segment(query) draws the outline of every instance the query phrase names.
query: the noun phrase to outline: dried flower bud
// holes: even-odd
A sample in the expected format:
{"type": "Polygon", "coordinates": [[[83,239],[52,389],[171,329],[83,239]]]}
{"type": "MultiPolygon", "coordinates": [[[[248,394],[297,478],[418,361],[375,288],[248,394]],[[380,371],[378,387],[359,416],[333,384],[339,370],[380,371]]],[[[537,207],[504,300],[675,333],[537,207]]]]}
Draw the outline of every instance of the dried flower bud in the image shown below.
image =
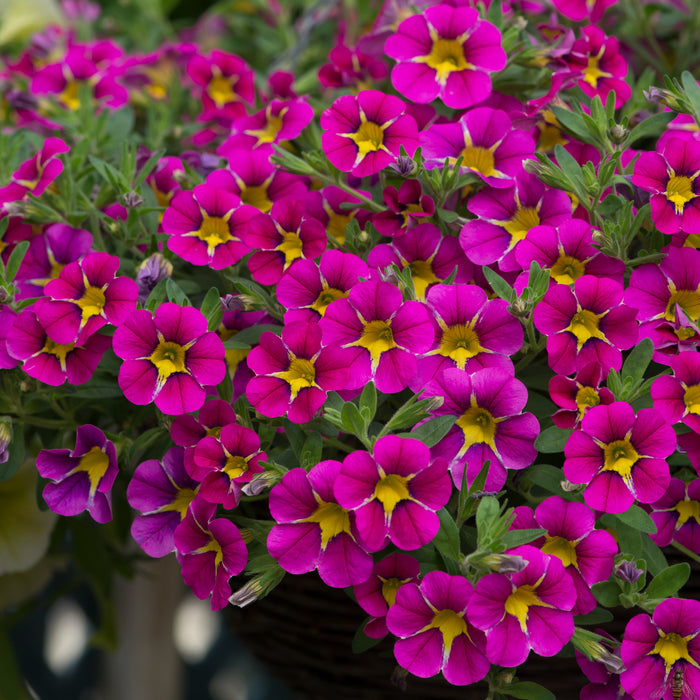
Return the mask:
{"type": "Polygon", "coordinates": [[[219,298],[224,311],[233,312],[245,310],[246,306],[240,295],[228,294],[219,298]]]}
{"type": "Polygon", "coordinates": [[[142,262],[137,271],[136,280],[139,292],[138,301],[144,304],[150,293],[161,280],[172,275],[173,268],[172,263],[165,259],[161,253],[155,253],[142,262]]]}
{"type": "Polygon", "coordinates": [[[416,171],[416,163],[409,156],[399,156],[394,163],[389,166],[400,175],[404,177],[409,177],[416,171]]]}
{"type": "Polygon", "coordinates": [[[483,558],[481,562],[498,573],[507,574],[517,573],[525,569],[528,563],[523,557],[515,555],[499,554],[491,554],[483,558]]]}
{"type": "Polygon", "coordinates": [[[253,479],[242,487],[242,491],[245,495],[252,496],[257,496],[273,486],[280,481],[281,475],[270,472],[263,472],[255,475],[253,479]]]}
{"type": "Polygon", "coordinates": [[[133,209],[143,204],[143,199],[136,191],[132,191],[125,194],[123,198],[124,205],[129,209],[133,209]]]}
{"type": "Polygon", "coordinates": [[[229,600],[231,604],[242,608],[255,601],[258,599],[263,591],[263,586],[259,577],[250,580],[243,586],[233,593],[229,600]]]}
{"type": "Polygon", "coordinates": [[[662,104],[669,107],[674,110],[680,111],[680,105],[675,95],[668,90],[656,87],[657,86],[652,86],[647,90],[643,90],[643,95],[651,104],[655,105],[662,104]]]}
{"type": "Polygon", "coordinates": [[[626,582],[631,583],[635,583],[643,573],[643,571],[637,568],[635,562],[625,560],[614,566],[614,572],[617,577],[626,582]]]}

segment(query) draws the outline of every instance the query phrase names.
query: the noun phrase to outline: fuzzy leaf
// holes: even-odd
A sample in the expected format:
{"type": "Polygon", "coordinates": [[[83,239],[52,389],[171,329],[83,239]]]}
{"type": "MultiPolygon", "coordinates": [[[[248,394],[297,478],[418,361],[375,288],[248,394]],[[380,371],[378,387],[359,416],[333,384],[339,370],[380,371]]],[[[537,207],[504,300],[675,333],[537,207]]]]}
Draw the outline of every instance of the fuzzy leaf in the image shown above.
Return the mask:
{"type": "Polygon", "coordinates": [[[447,508],[443,508],[437,512],[440,523],[440,529],[432,542],[441,554],[454,561],[458,561],[460,557],[460,550],[459,531],[452,517],[446,509],[447,508]]]}
{"type": "Polygon", "coordinates": [[[686,562],[682,562],[674,565],[658,573],[653,579],[645,591],[647,597],[653,599],[664,599],[672,596],[684,586],[690,575],[690,565],[686,562]]]}

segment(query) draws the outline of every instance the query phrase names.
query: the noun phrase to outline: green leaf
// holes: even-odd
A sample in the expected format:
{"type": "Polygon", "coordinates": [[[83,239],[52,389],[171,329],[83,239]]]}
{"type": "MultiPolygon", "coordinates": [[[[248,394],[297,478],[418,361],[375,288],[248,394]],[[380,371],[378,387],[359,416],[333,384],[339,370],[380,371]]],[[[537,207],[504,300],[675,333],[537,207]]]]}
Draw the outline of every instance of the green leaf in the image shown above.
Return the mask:
{"type": "Polygon", "coordinates": [[[606,608],[616,607],[619,603],[620,588],[614,581],[606,581],[600,583],[594,584],[591,589],[597,601],[606,608]]]}
{"type": "Polygon", "coordinates": [[[645,592],[646,598],[657,599],[664,599],[672,596],[684,586],[690,575],[690,565],[686,562],[682,562],[674,565],[662,571],[656,575],[648,586],[645,592]]]}
{"type": "Polygon", "coordinates": [[[613,614],[607,609],[596,607],[594,610],[584,615],[579,615],[574,617],[575,626],[584,626],[604,624],[614,619],[613,614]]]}
{"type": "Polygon", "coordinates": [[[316,432],[312,432],[305,441],[301,454],[300,462],[302,467],[308,471],[309,470],[320,462],[322,458],[323,446],[323,440],[320,434],[316,432]]]}
{"type": "Polygon", "coordinates": [[[440,527],[435,537],[432,542],[441,554],[455,561],[459,561],[461,554],[460,550],[459,531],[452,517],[445,507],[437,512],[440,523],[440,527]]]}
{"type": "Polygon", "coordinates": [[[167,277],[165,287],[168,300],[181,306],[188,306],[191,305],[187,296],[176,282],[170,278],[167,277]]]}
{"type": "Polygon", "coordinates": [[[457,416],[451,415],[444,415],[429,420],[417,427],[409,433],[402,434],[403,436],[417,439],[424,443],[427,447],[432,447],[445,437],[457,419],[457,416]]]}
{"type": "Polygon", "coordinates": [[[681,75],[681,82],[685,92],[692,106],[696,123],[700,123],[697,119],[700,119],[700,86],[698,86],[696,78],[688,71],[684,71],[681,75]]]}
{"type": "Polygon", "coordinates": [[[285,435],[290,445],[299,464],[301,464],[302,458],[302,454],[306,440],[306,436],[303,430],[298,425],[293,423],[287,419],[284,420],[284,429],[285,435]]]}
{"type": "Polygon", "coordinates": [[[487,281],[494,291],[500,298],[510,302],[515,298],[515,291],[502,277],[488,267],[484,266],[482,269],[484,275],[487,281]]]}
{"type": "Polygon", "coordinates": [[[623,382],[628,377],[637,382],[641,381],[648,366],[651,361],[654,350],[654,346],[651,338],[643,338],[632,350],[622,366],[621,377],[623,382]]]}
{"type": "Polygon", "coordinates": [[[551,426],[540,433],[535,441],[535,447],[539,452],[547,454],[563,452],[567,441],[573,430],[571,429],[563,429],[556,426],[551,426]]]}
{"type": "Polygon", "coordinates": [[[540,528],[538,529],[521,529],[508,531],[501,539],[504,549],[510,549],[530,542],[546,534],[547,530],[540,528]]]}
{"type": "Polygon", "coordinates": [[[591,135],[581,115],[564,108],[553,106],[552,111],[556,119],[562,127],[583,142],[588,143],[591,139],[591,135]]]}
{"type": "Polygon", "coordinates": [[[375,415],[377,406],[377,392],[373,381],[369,381],[363,389],[359,402],[359,410],[366,426],[369,426],[375,415]]]}
{"type": "Polygon", "coordinates": [[[486,496],[481,499],[476,511],[476,523],[479,536],[482,537],[491,530],[491,526],[498,517],[500,513],[499,501],[494,496],[486,496]]]}
{"type": "Polygon", "coordinates": [[[649,514],[640,507],[636,505],[632,505],[627,511],[615,514],[616,518],[630,527],[641,532],[649,534],[654,534],[658,531],[654,522],[651,518],[649,514]]]}
{"type": "Polygon", "coordinates": [[[243,329],[236,334],[233,339],[239,343],[246,343],[249,347],[259,344],[262,333],[269,331],[275,333],[276,335],[280,335],[282,331],[282,326],[273,324],[260,324],[243,329]]]}
{"type": "Polygon", "coordinates": [[[381,642],[382,638],[375,639],[368,636],[364,633],[364,628],[371,618],[367,618],[367,620],[359,627],[354,636],[352,642],[352,652],[358,654],[373,648],[381,642]]]}
{"type": "Polygon", "coordinates": [[[18,242],[13,250],[7,262],[6,267],[5,278],[8,283],[11,283],[15,278],[21,264],[29,247],[29,241],[25,241],[18,242]]]}
{"type": "Polygon", "coordinates": [[[528,481],[554,494],[561,494],[561,483],[564,479],[563,473],[561,468],[546,464],[537,464],[527,468],[522,477],[523,481],[528,481]]]}
{"type": "Polygon", "coordinates": [[[655,577],[669,566],[661,548],[656,545],[650,537],[642,537],[641,554],[647,564],[648,571],[655,577]]]}
{"type": "Polygon", "coordinates": [[[203,300],[201,306],[201,312],[207,319],[209,332],[215,330],[219,325],[223,317],[223,310],[218,289],[212,286],[208,291],[203,300]]]}
{"type": "Polygon", "coordinates": [[[499,692],[506,695],[523,700],[556,700],[555,694],[538,684],[533,682],[517,682],[500,689],[499,692]]]}
{"type": "Polygon", "coordinates": [[[343,426],[347,432],[353,434],[362,439],[364,439],[366,435],[366,426],[357,406],[351,402],[346,402],[341,409],[341,418],[343,426]]]}
{"type": "Polygon", "coordinates": [[[656,139],[662,134],[666,127],[677,115],[673,112],[663,112],[651,116],[639,123],[629,132],[626,143],[627,146],[631,146],[636,141],[649,137],[656,139]]]}
{"type": "Polygon", "coordinates": [[[156,309],[166,298],[166,285],[168,277],[161,279],[151,291],[144,305],[146,309],[153,313],[156,309]]]}
{"type": "Polygon", "coordinates": [[[447,223],[452,223],[458,219],[459,219],[459,215],[455,212],[439,208],[435,211],[439,218],[447,223]]]}

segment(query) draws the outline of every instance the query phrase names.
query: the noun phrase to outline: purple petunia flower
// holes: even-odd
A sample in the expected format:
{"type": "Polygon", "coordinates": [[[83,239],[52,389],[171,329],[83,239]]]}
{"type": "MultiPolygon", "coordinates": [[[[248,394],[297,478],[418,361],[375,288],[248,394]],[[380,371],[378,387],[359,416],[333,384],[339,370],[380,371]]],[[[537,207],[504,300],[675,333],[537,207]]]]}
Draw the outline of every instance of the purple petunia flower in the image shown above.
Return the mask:
{"type": "Polygon", "coordinates": [[[587,484],[583,494],[587,505],[594,509],[612,513],[624,512],[637,500],[641,503],[652,503],[663,495],[670,481],[669,467],[665,460],[675,449],[676,436],[671,426],[667,424],[659,412],[651,408],[640,409],[636,416],[632,407],[624,401],[617,401],[607,405],[594,406],[587,411],[581,422],[580,429],[573,432],[565,446],[564,474],[570,482],[587,484]]]}
{"type": "Polygon", "coordinates": [[[52,481],[43,489],[43,495],[46,502],[54,513],[68,516],[77,515],[86,509],[96,522],[103,523],[112,520],[111,497],[111,490],[118,471],[116,453],[113,443],[107,439],[100,429],[92,425],[79,426],[76,435],[76,445],[73,450],[63,449],[42,449],[36,459],[36,466],[41,476],[52,481]]]}
{"type": "Polygon", "coordinates": [[[485,657],[486,641],[483,633],[475,627],[466,614],[468,607],[474,596],[473,585],[462,576],[452,576],[441,571],[431,571],[418,583],[407,583],[397,591],[395,604],[387,612],[387,626],[392,633],[399,638],[394,647],[395,657],[400,665],[418,677],[431,677],[442,671],[445,678],[451,685],[469,685],[482,679],[490,669],[490,661],[485,657]]]}
{"type": "Polygon", "coordinates": [[[216,386],[226,377],[225,352],[222,341],[215,333],[207,331],[207,320],[199,310],[189,307],[182,307],[169,302],[161,305],[153,316],[147,310],[138,310],[130,314],[114,334],[113,347],[116,354],[124,360],[120,370],[118,382],[127,399],[137,405],[146,405],[153,401],[160,410],[171,415],[178,415],[196,410],[204,404],[205,396],[204,386],[216,386]]]}
{"type": "Polygon", "coordinates": [[[529,545],[524,545],[508,551],[513,555],[522,556],[528,563],[523,570],[509,575],[496,573],[488,574],[479,580],[467,608],[467,619],[477,628],[486,632],[486,656],[491,663],[509,667],[519,666],[525,661],[531,649],[538,655],[548,657],[556,655],[574,634],[572,609],[576,601],[576,590],[560,559],[554,556],[548,555],[529,545]]]}
{"type": "Polygon", "coordinates": [[[322,580],[329,586],[340,588],[358,584],[367,580],[371,574],[373,563],[371,555],[358,545],[354,514],[338,505],[333,492],[333,485],[341,470],[341,463],[333,460],[319,462],[307,473],[303,468],[295,468],[286,473],[280,482],[270,490],[269,505],[271,514],[278,524],[273,527],[267,539],[267,548],[283,569],[293,574],[301,574],[317,569],[322,580]]]}
{"type": "Polygon", "coordinates": [[[442,458],[431,460],[429,448],[417,439],[388,435],[376,441],[372,454],[364,451],[356,451],[346,456],[334,486],[334,493],[340,505],[354,511],[360,542],[370,552],[380,551],[389,540],[402,550],[413,550],[431,541],[439,530],[439,519],[435,513],[449,501],[452,489],[447,469],[447,462],[442,458]]]}

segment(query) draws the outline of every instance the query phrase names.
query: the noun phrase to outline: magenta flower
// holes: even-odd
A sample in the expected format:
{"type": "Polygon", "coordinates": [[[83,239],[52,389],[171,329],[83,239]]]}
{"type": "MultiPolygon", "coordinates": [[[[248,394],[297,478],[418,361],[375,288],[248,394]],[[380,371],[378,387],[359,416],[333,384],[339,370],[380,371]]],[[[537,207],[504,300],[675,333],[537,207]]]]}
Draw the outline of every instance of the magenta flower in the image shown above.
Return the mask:
{"type": "Polygon", "coordinates": [[[595,406],[587,411],[581,422],[580,430],[573,431],[565,446],[564,476],[571,482],[587,484],[583,494],[585,502],[592,508],[612,513],[625,512],[636,500],[642,503],[652,503],[663,495],[670,481],[669,467],[664,459],[674,451],[676,443],[675,433],[659,412],[651,408],[641,409],[636,416],[632,407],[624,401],[617,401],[607,405],[595,406]]]}
{"type": "Polygon", "coordinates": [[[205,386],[217,386],[226,376],[223,343],[215,333],[207,331],[207,320],[199,310],[164,302],[153,315],[144,309],[132,312],[114,334],[113,347],[116,354],[125,361],[120,368],[118,383],[127,399],[138,406],[154,402],[162,412],[172,415],[178,415],[199,409],[205,402],[205,386]]]}
{"type": "MultiPolygon", "coordinates": [[[[347,297],[350,290],[363,278],[369,278],[369,269],[362,259],[352,254],[333,249],[322,254],[318,264],[309,260],[296,260],[285,273],[276,288],[277,299],[286,309],[299,310],[299,320],[323,317],[329,304],[338,299],[347,297]]],[[[296,315],[288,320],[298,320],[296,315]]]]}
{"type": "Polygon", "coordinates": [[[649,535],[659,547],[668,546],[673,540],[696,554],[700,554],[700,479],[696,479],[687,484],[680,479],[672,478],[664,495],[658,500],[651,504],[651,517],[657,527],[657,532],[649,535]]]}
{"type": "Polygon", "coordinates": [[[232,193],[204,184],[195,186],[192,191],[182,191],[177,193],[163,215],[162,226],[164,232],[170,234],[167,247],[185,260],[196,265],[205,265],[217,270],[233,265],[248,253],[250,249],[242,240],[242,232],[257,213],[253,207],[241,204],[240,198],[232,193]]]}
{"type": "Polygon", "coordinates": [[[601,28],[593,24],[581,29],[582,37],[573,44],[571,52],[563,58],[573,71],[581,71],[582,75],[577,84],[589,98],[599,96],[604,104],[609,93],[614,90],[616,98],[615,107],[619,108],[631,97],[631,88],[624,78],[628,71],[627,63],[619,52],[619,41],[614,37],[607,37],[601,28]]]}
{"type": "Polygon", "coordinates": [[[622,285],[625,265],[622,260],[606,256],[593,247],[593,229],[589,223],[580,219],[572,218],[554,225],[539,225],[529,230],[525,237],[517,247],[515,255],[519,265],[523,270],[529,270],[531,262],[535,260],[542,269],[549,269],[551,278],[557,283],[570,285],[585,274],[612,279],[622,285]]]}
{"type": "Polygon", "coordinates": [[[445,460],[441,458],[432,461],[428,447],[416,439],[387,435],[376,441],[372,454],[364,451],[356,451],[346,456],[334,486],[334,493],[340,506],[354,511],[358,533],[363,547],[371,552],[380,551],[389,540],[402,550],[413,550],[430,542],[438,532],[439,522],[436,512],[448,502],[452,490],[445,460]]]}
{"type": "Polygon", "coordinates": [[[684,351],[677,355],[668,357],[668,361],[673,371],[673,376],[665,375],[656,378],[651,387],[651,392],[654,408],[658,410],[667,422],[672,425],[681,421],[687,425],[696,433],[700,433],[700,354],[695,351],[684,351]]]}
{"type": "Polygon", "coordinates": [[[270,212],[257,214],[247,224],[243,239],[254,251],[248,262],[249,269],[254,280],[264,285],[275,285],[296,259],[315,259],[324,252],[326,247],[326,232],[323,226],[318,220],[307,215],[304,202],[290,197],[278,200],[273,204],[270,212]]]}
{"type": "Polygon", "coordinates": [[[226,518],[216,518],[216,505],[195,497],[182,521],[175,529],[174,538],[184,581],[199,599],[205,599],[211,595],[211,608],[216,611],[222,609],[226,606],[231,595],[230,578],[243,571],[247,561],[247,550],[237,526],[226,518]]]}
{"type": "Polygon", "coordinates": [[[608,579],[613,569],[614,557],[618,550],[617,544],[608,531],[595,529],[595,515],[585,504],[567,501],[558,496],[552,496],[539,504],[534,513],[528,506],[516,507],[516,518],[511,529],[544,528],[547,532],[545,536],[531,543],[545,553],[559,558],[570,576],[577,593],[576,603],[572,609],[572,615],[586,614],[595,608],[596,602],[590,587],[594,584],[608,579]]]}
{"type": "Polygon", "coordinates": [[[443,236],[439,228],[432,224],[426,223],[418,225],[389,244],[379,244],[369,251],[368,264],[372,267],[380,269],[396,264],[400,268],[409,267],[418,301],[425,301],[426,293],[435,285],[446,279],[456,270],[455,284],[471,281],[473,268],[462,251],[456,239],[451,236],[443,236]]]}
{"type": "Polygon", "coordinates": [[[386,615],[389,609],[395,604],[396,594],[400,587],[407,583],[417,582],[419,578],[419,562],[413,557],[403,553],[395,553],[386,557],[374,565],[371,576],[364,582],[354,586],[353,591],[358,604],[372,617],[364,627],[364,633],[371,638],[378,639],[385,637],[388,633],[386,622],[386,615]]]}
{"type": "Polygon", "coordinates": [[[540,656],[551,657],[558,653],[575,632],[572,611],[576,601],[576,590],[560,559],[544,553],[528,544],[509,550],[509,554],[523,557],[528,565],[521,571],[510,575],[494,573],[486,575],[478,581],[475,591],[468,604],[467,613],[468,620],[477,628],[486,632],[486,655],[489,662],[508,667],[518,666],[525,661],[531,649],[540,656]]]}
{"type": "Polygon", "coordinates": [[[371,574],[373,563],[371,555],[358,545],[354,514],[343,508],[337,502],[333,493],[333,485],[342,467],[341,463],[333,460],[319,462],[308,473],[302,468],[291,469],[270,492],[269,505],[271,514],[278,524],[273,527],[267,539],[268,551],[278,562],[283,569],[293,574],[301,574],[317,569],[322,580],[331,587],[340,588],[358,584],[367,580],[371,574]]]}
{"type": "Polygon", "coordinates": [[[469,7],[453,7],[445,3],[425,9],[422,14],[410,16],[399,24],[395,33],[386,40],[384,49],[387,55],[398,61],[391,74],[392,83],[396,90],[408,99],[418,103],[429,103],[439,97],[449,108],[464,109],[480,102],[489,96],[492,87],[489,73],[504,69],[508,58],[501,45],[501,34],[495,26],[480,19],[476,9],[469,7]]]}
{"type": "Polygon", "coordinates": [[[347,95],[338,98],[321,116],[320,124],[323,130],[322,149],[332,164],[342,171],[351,173],[358,178],[374,174],[391,164],[400,155],[400,146],[412,157],[418,145],[418,130],[415,120],[405,112],[406,104],[398,98],[375,90],[363,90],[357,96],[347,95]]]}
{"type": "Polygon", "coordinates": [[[636,700],[654,697],[671,698],[675,679],[679,678],[682,691],[679,697],[692,699],[691,690],[700,688],[700,601],[670,598],[661,602],[655,609],[652,617],[646,614],[635,615],[627,624],[621,646],[621,656],[625,666],[620,678],[622,687],[636,700]]]}
{"type": "Polygon", "coordinates": [[[431,677],[442,671],[446,680],[453,685],[468,685],[482,679],[490,670],[490,663],[485,656],[486,640],[483,633],[474,627],[466,614],[474,593],[473,585],[462,576],[452,576],[441,571],[431,571],[418,583],[407,583],[397,591],[395,604],[387,612],[387,625],[390,631],[399,638],[395,644],[394,651],[398,664],[420,678],[431,677]]]}
{"type": "Polygon", "coordinates": [[[139,464],[127,488],[127,499],[131,507],[140,512],[133,520],[131,528],[132,537],[149,556],[156,558],[162,557],[175,550],[174,531],[184,517],[199,488],[199,484],[187,474],[184,462],[184,448],[177,446],[169,449],[161,460],[151,459],[139,464]]]}
{"type": "Polygon", "coordinates": [[[76,341],[81,332],[85,338],[109,323],[118,327],[137,306],[138,289],[134,281],[126,277],[114,277],[120,265],[120,258],[105,253],[90,253],[79,262],[70,263],[61,270],[58,278],[49,282],[44,288],[45,297],[39,300],[35,306],[37,317],[49,336],[55,343],[66,344],[76,341]]]}
{"type": "Polygon", "coordinates": [[[371,213],[360,208],[347,209],[342,205],[351,204],[361,205],[361,201],[356,197],[335,186],[329,186],[319,190],[313,190],[309,192],[305,201],[309,214],[320,221],[328,233],[342,246],[345,241],[346,226],[354,219],[358,222],[360,229],[364,229],[367,221],[371,218],[371,213]]]}
{"type": "Polygon", "coordinates": [[[638,309],[622,305],[623,288],[619,283],[607,278],[598,278],[591,275],[584,275],[575,281],[573,290],[566,284],[557,284],[551,287],[533,312],[533,323],[540,332],[547,335],[548,364],[556,373],[570,374],[591,362],[598,362],[604,367],[619,370],[622,364],[621,350],[628,349],[637,341],[638,328],[635,318],[638,309]]]}
{"type": "Polygon", "coordinates": [[[455,367],[471,374],[487,367],[504,369],[513,375],[513,364],[510,357],[520,350],[523,342],[523,328],[519,321],[508,312],[508,303],[500,299],[489,299],[483,289],[474,285],[457,284],[453,285],[437,285],[429,290],[427,302],[434,315],[437,327],[433,346],[418,362],[417,374],[409,386],[416,392],[446,369],[455,367]]]}
{"type": "Polygon", "coordinates": [[[651,216],[655,225],[663,234],[674,234],[680,232],[692,234],[700,230],[700,183],[697,179],[700,168],[700,143],[672,138],[667,141],[663,152],[643,152],[636,161],[632,181],[634,185],[650,193],[651,216]]]}
{"type": "Polygon", "coordinates": [[[239,56],[214,49],[209,57],[195,55],[190,58],[186,71],[193,83],[201,88],[201,97],[203,110],[200,118],[203,122],[212,119],[222,119],[229,122],[246,114],[246,104],[252,104],[255,99],[254,74],[250,67],[239,56]]]}
{"type": "Polygon", "coordinates": [[[500,270],[508,271],[529,269],[529,263],[524,265],[515,257],[529,231],[540,225],[556,226],[569,220],[571,216],[571,201],[568,195],[561,190],[547,188],[534,176],[521,171],[515,176],[515,184],[506,188],[485,188],[470,198],[467,204],[469,211],[478,217],[465,224],[460,233],[460,243],[468,258],[476,264],[487,265],[498,261],[500,270]]]}
{"type": "Polygon", "coordinates": [[[10,307],[4,305],[0,307],[0,369],[11,369],[15,367],[19,364],[19,360],[8,353],[7,348],[7,337],[11,330],[17,315],[10,307]]]}
{"type": "Polygon", "coordinates": [[[422,218],[431,217],[434,213],[435,208],[433,199],[427,195],[423,195],[420,181],[412,179],[402,181],[399,190],[392,186],[385,187],[382,194],[388,209],[372,216],[372,223],[380,234],[391,237],[399,236],[416,226],[422,218]]]}
{"type": "Polygon", "coordinates": [[[171,438],[175,444],[186,448],[196,446],[201,439],[208,436],[219,437],[224,426],[236,423],[236,416],[232,405],[226,401],[219,399],[211,399],[204,404],[199,411],[197,418],[191,415],[184,415],[178,416],[173,420],[170,430],[171,438]]]}
{"type": "Polygon", "coordinates": [[[252,349],[247,358],[248,366],[257,375],[249,380],[246,389],[246,397],[260,413],[272,417],[286,415],[291,422],[302,423],[310,421],[323,405],[328,391],[345,389],[350,377],[350,366],[354,357],[351,351],[340,348],[321,347],[322,331],[317,323],[293,322],[285,325],[281,338],[269,331],[262,334],[259,345],[252,349]]]}
{"type": "Polygon", "coordinates": [[[58,156],[69,151],[69,146],[61,138],[51,137],[45,140],[40,149],[33,157],[23,162],[12,175],[10,184],[0,189],[0,201],[5,201],[11,194],[13,202],[23,198],[27,193],[39,197],[54,180],[60,175],[64,167],[63,163],[58,156]]]}
{"type": "Polygon", "coordinates": [[[605,387],[600,386],[603,376],[603,367],[596,362],[592,362],[581,368],[573,379],[559,374],[551,378],[549,384],[549,393],[553,402],[561,408],[552,415],[552,420],[558,427],[568,429],[577,427],[588,410],[592,407],[601,404],[606,405],[611,403],[616,399],[611,391],[605,387]]]}
{"type": "Polygon", "coordinates": [[[237,506],[240,499],[242,486],[251,480],[255,474],[265,470],[259,461],[267,459],[267,455],[260,450],[260,439],[252,429],[233,423],[229,423],[221,428],[219,436],[209,435],[202,438],[195,447],[191,465],[186,463],[189,474],[200,483],[199,496],[209,502],[222,504],[225,509],[230,510],[237,506]]]}
{"type": "Polygon", "coordinates": [[[420,143],[426,168],[442,167],[445,161],[454,166],[458,158],[462,156],[461,171],[475,174],[491,187],[506,188],[514,185],[516,176],[522,169],[522,160],[534,157],[535,144],[530,135],[519,129],[513,129],[511,119],[505,111],[480,106],[469,111],[456,122],[435,124],[420,133],[420,143]]]}
{"type": "Polygon", "coordinates": [[[29,375],[51,386],[59,386],[68,380],[68,384],[78,385],[87,382],[92,376],[103,355],[110,345],[110,338],[99,334],[94,334],[88,337],[82,335],[76,341],[65,344],[55,343],[49,336],[37,317],[32,307],[27,307],[17,316],[6,337],[6,347],[9,355],[23,362],[22,369],[29,375]]]}
{"type": "Polygon", "coordinates": [[[407,387],[416,370],[416,355],[427,350],[432,343],[433,335],[431,323],[424,305],[416,301],[403,301],[400,290],[387,282],[379,281],[365,281],[358,284],[351,290],[347,298],[339,299],[328,306],[320,323],[325,344],[350,348],[353,353],[350,381],[346,388],[358,388],[373,378],[378,390],[385,393],[395,393],[407,387]]]}
{"type": "Polygon", "coordinates": [[[63,449],[42,449],[36,459],[36,466],[41,476],[52,481],[44,487],[43,495],[46,502],[53,512],[71,517],[87,510],[96,522],[103,523],[112,520],[111,497],[111,490],[118,471],[116,453],[113,443],[107,439],[100,429],[92,425],[83,425],[77,428],[76,445],[73,450],[63,449]]]}
{"type": "Polygon", "coordinates": [[[522,413],[528,398],[526,386],[512,376],[512,371],[499,368],[486,368],[469,374],[457,368],[447,368],[426,386],[421,398],[444,397],[444,403],[433,411],[433,415],[457,415],[457,421],[447,434],[432,450],[433,454],[445,457],[450,463],[450,468],[455,485],[460,489],[466,467],[466,481],[468,486],[473,482],[487,460],[491,461],[484,489],[488,491],[499,491],[506,481],[506,469],[522,469],[532,463],[538,454],[533,442],[539,433],[539,423],[532,413],[522,413]]]}
{"type": "Polygon", "coordinates": [[[370,86],[375,82],[383,81],[388,76],[388,69],[384,61],[362,52],[356,48],[352,48],[340,43],[332,48],[328,55],[329,62],[321,66],[318,72],[319,83],[324,87],[338,88],[349,87],[357,90],[370,86]]]}
{"type": "Polygon", "coordinates": [[[608,7],[615,5],[615,0],[552,0],[554,6],[562,15],[576,22],[579,22],[587,19],[591,22],[596,23],[601,19],[608,7]]]}

